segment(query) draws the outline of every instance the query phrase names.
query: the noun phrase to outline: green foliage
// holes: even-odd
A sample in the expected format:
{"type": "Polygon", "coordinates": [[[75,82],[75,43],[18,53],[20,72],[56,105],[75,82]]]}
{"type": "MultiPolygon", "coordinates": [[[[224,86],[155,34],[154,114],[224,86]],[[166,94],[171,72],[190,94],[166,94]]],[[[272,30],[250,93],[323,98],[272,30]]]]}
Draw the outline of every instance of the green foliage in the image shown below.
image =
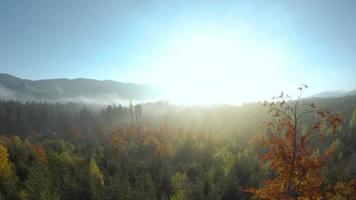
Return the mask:
{"type": "Polygon", "coordinates": [[[352,116],[350,120],[349,126],[352,128],[356,128],[356,108],[354,108],[353,111],[352,116]]]}
{"type": "MultiPolygon", "coordinates": [[[[9,173],[0,173],[0,199],[61,199],[65,200],[80,199],[134,200],[202,199],[212,200],[251,199],[250,195],[244,191],[249,186],[259,186],[264,179],[273,175],[267,167],[260,167],[255,150],[251,143],[262,122],[267,119],[264,108],[257,104],[247,104],[242,106],[186,107],[173,106],[166,103],[154,103],[126,106],[114,105],[101,109],[93,109],[77,104],[53,104],[6,102],[0,102],[0,132],[7,135],[0,135],[0,168],[9,173]]],[[[356,105],[356,98],[347,97],[340,103],[336,100],[320,100],[323,106],[339,111],[347,122],[338,136],[326,135],[325,146],[337,139],[337,150],[323,172],[330,184],[356,177],[356,170],[352,169],[356,147],[356,138],[351,124],[352,118],[352,110],[356,105]]]]}
{"type": "Polygon", "coordinates": [[[6,198],[4,197],[11,198],[15,198],[17,197],[16,192],[16,186],[17,178],[15,174],[14,173],[13,167],[9,159],[9,155],[6,147],[4,147],[0,142],[0,198],[3,194],[5,196],[1,198],[6,198]]]}
{"type": "Polygon", "coordinates": [[[94,199],[99,199],[101,190],[104,184],[104,176],[93,158],[91,158],[89,164],[89,182],[91,194],[91,198],[94,199]]]}
{"type": "Polygon", "coordinates": [[[171,200],[185,200],[190,199],[189,196],[191,191],[190,190],[190,184],[186,173],[177,172],[177,173],[173,175],[171,179],[171,183],[173,191],[173,195],[171,196],[171,200]]]}
{"type": "Polygon", "coordinates": [[[53,180],[52,175],[45,166],[35,166],[29,170],[28,178],[27,179],[24,184],[25,186],[25,191],[29,200],[53,200],[60,199],[59,194],[58,196],[57,192],[53,186],[54,186],[54,178],[53,180]]]}
{"type": "Polygon", "coordinates": [[[122,177],[121,177],[117,175],[116,176],[110,177],[109,176],[104,189],[104,191],[105,195],[106,193],[106,198],[109,199],[124,200],[128,200],[132,199],[133,192],[133,188],[132,188],[128,177],[123,175],[122,177]]]}

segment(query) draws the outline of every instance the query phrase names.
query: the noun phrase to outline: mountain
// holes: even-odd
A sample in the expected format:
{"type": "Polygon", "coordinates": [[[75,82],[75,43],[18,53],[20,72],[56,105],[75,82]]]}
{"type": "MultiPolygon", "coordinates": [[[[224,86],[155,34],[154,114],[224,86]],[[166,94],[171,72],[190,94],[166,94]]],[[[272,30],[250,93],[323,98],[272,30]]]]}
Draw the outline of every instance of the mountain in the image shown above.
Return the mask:
{"type": "Polygon", "coordinates": [[[327,91],[316,94],[310,97],[315,98],[321,98],[336,97],[348,95],[348,92],[347,92],[343,90],[337,90],[333,91],[327,91]]]}
{"type": "Polygon", "coordinates": [[[355,96],[356,94],[356,90],[350,91],[338,90],[334,90],[336,91],[327,91],[316,94],[309,97],[310,98],[327,98],[336,97],[351,96],[355,96]]]}
{"type": "Polygon", "coordinates": [[[349,92],[348,91],[348,95],[356,95],[356,90],[354,90],[349,92]]]}
{"type": "Polygon", "coordinates": [[[150,85],[117,82],[109,80],[99,81],[99,80],[79,78],[77,79],[58,79],[34,80],[36,81],[19,78],[8,74],[0,73],[0,99],[24,101],[47,101],[51,102],[74,101],[86,102],[90,103],[109,104],[122,101],[143,101],[153,99],[158,96],[158,90],[154,87],[150,85]]]}

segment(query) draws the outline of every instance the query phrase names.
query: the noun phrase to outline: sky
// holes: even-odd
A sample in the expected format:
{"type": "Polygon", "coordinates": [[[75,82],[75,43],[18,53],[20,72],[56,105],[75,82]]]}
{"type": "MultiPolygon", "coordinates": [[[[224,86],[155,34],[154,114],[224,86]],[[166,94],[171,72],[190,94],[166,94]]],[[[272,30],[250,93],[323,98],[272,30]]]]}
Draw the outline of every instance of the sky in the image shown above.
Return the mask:
{"type": "Polygon", "coordinates": [[[239,1],[235,0],[203,0],[199,1],[189,0],[67,0],[0,0],[0,72],[28,79],[75,78],[79,77],[126,82],[154,84],[164,89],[174,101],[186,103],[192,102],[213,103],[243,102],[259,100],[272,96],[282,90],[293,94],[300,82],[310,85],[310,94],[331,90],[356,90],[356,22],[356,0],[297,0],[260,0],[239,1]]]}

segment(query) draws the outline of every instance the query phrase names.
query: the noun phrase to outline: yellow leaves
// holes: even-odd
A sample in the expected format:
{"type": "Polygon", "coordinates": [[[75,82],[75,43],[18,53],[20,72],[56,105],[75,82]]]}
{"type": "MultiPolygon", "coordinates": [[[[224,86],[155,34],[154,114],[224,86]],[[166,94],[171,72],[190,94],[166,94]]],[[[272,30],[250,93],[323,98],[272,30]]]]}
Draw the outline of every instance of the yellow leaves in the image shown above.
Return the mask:
{"type": "Polygon", "coordinates": [[[28,194],[23,190],[21,190],[18,195],[20,200],[27,200],[28,198],[28,194]]]}
{"type": "Polygon", "coordinates": [[[11,143],[16,146],[20,145],[21,143],[21,139],[19,137],[15,135],[15,137],[14,135],[11,139],[11,143]]]}
{"type": "Polygon", "coordinates": [[[7,148],[1,144],[0,145],[0,176],[6,176],[10,175],[11,171],[11,164],[8,158],[9,156],[7,150],[7,148]]]}
{"type": "Polygon", "coordinates": [[[92,179],[91,180],[101,186],[105,185],[104,184],[104,176],[99,168],[96,163],[94,159],[91,159],[89,165],[89,172],[92,179]]]}

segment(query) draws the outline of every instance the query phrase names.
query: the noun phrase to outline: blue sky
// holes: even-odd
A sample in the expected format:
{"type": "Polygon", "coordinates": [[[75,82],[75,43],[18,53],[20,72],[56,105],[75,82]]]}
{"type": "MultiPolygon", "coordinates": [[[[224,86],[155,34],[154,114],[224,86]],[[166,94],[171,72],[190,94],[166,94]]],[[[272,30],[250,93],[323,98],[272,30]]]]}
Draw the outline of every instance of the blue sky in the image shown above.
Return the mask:
{"type": "MultiPolygon", "coordinates": [[[[71,78],[80,77],[142,83],[164,84],[184,80],[187,73],[190,78],[186,83],[193,84],[200,81],[200,71],[203,76],[206,70],[215,73],[217,69],[224,70],[224,56],[209,60],[225,48],[226,44],[215,44],[222,40],[231,41],[236,39],[240,52],[236,52],[237,57],[246,50],[251,58],[245,67],[242,62],[235,62],[236,70],[230,71],[242,76],[247,75],[262,87],[265,82],[274,81],[273,87],[281,86],[281,89],[290,89],[302,82],[311,85],[313,92],[340,89],[349,90],[356,89],[356,27],[354,23],[356,16],[356,1],[350,0],[335,1],[331,0],[318,0],[282,1],[260,0],[240,1],[226,0],[214,1],[204,0],[200,1],[135,0],[14,0],[0,0],[0,72],[13,74],[20,77],[32,79],[58,78],[62,77],[71,78]],[[260,63],[247,73],[245,71],[254,59],[259,60],[264,52],[268,53],[275,50],[279,53],[272,54],[280,59],[278,70],[274,68],[275,61],[266,66],[260,63]],[[196,56],[194,51],[201,51],[205,48],[217,48],[213,51],[196,56]],[[277,70],[276,73],[266,74],[267,78],[254,77],[253,71],[257,74],[277,70]],[[195,73],[190,73],[197,65],[201,65],[195,73]],[[206,38],[202,42],[194,43],[202,38],[206,38]],[[213,62],[217,65],[221,62],[221,66],[209,65],[213,62]],[[193,42],[196,46],[188,46],[193,42]],[[191,50],[194,52],[183,54],[191,50]],[[283,88],[288,83],[288,87],[283,88]]],[[[226,77],[220,72],[221,78],[213,81],[226,82],[233,86],[242,84],[226,77]]],[[[204,85],[212,80],[213,74],[201,81],[204,85]]],[[[237,48],[228,45],[233,52],[237,48]]],[[[228,58],[233,60],[233,54],[228,58]]],[[[225,87],[223,83],[218,87],[225,87]]]]}

